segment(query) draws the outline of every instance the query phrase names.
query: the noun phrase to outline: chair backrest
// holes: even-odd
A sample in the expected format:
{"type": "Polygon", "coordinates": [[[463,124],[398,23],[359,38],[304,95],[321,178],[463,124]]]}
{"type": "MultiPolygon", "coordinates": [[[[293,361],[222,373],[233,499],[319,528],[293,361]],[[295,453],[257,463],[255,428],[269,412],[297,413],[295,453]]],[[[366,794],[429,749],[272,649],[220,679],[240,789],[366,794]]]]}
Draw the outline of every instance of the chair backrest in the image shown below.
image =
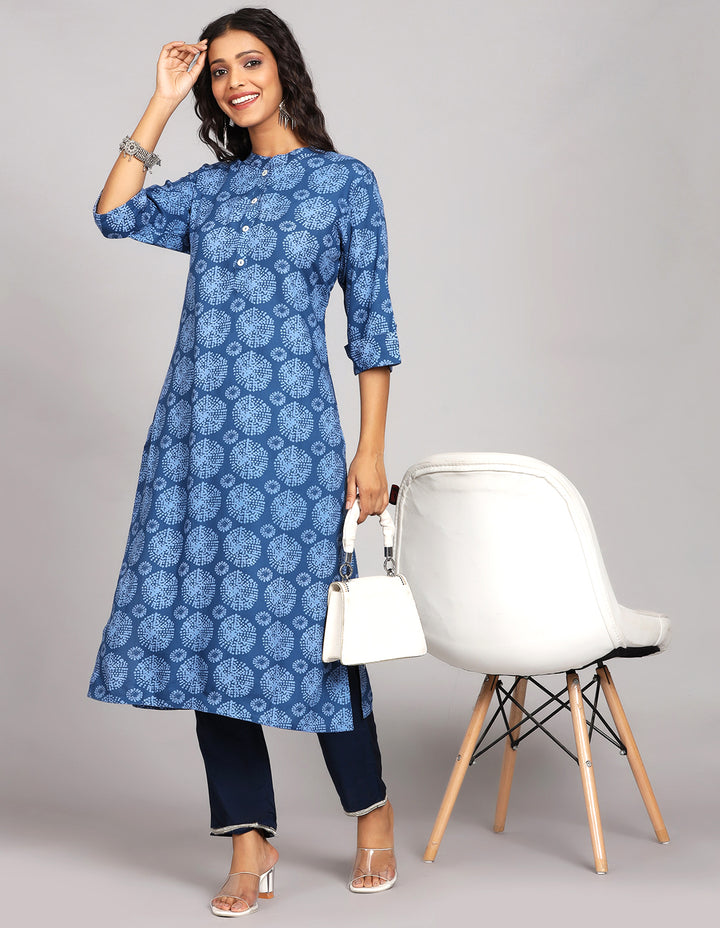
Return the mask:
{"type": "Polygon", "coordinates": [[[483,673],[529,675],[558,672],[581,667],[601,657],[622,644],[617,618],[619,608],[611,587],[587,508],[575,487],[553,467],[534,458],[512,454],[478,452],[436,454],[408,469],[398,492],[396,551],[398,567],[410,583],[424,627],[430,653],[451,665],[483,673]]]}

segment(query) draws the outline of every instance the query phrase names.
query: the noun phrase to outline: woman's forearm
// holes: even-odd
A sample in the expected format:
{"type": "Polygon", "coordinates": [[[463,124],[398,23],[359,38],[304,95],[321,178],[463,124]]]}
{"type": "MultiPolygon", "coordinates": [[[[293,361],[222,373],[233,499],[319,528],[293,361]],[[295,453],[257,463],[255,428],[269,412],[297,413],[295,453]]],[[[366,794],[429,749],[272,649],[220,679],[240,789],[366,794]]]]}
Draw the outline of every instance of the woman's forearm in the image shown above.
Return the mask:
{"type": "Polygon", "coordinates": [[[358,376],[360,383],[360,437],[358,441],[358,450],[378,454],[383,454],[385,450],[385,426],[387,415],[388,397],[390,393],[390,367],[374,367],[369,370],[360,372],[358,376]]]}
{"type": "Polygon", "coordinates": [[[389,391],[390,369],[386,367],[366,370],[359,374],[361,410],[360,434],[357,451],[348,469],[346,508],[350,507],[358,496],[361,512],[358,522],[362,522],[368,515],[381,513],[388,504],[388,488],[384,465],[385,429],[389,391]]]}
{"type": "MultiPolygon", "coordinates": [[[[125,203],[139,192],[144,185],[146,174],[142,162],[134,157],[129,159],[120,153],[108,177],[97,205],[97,212],[101,214],[109,211],[125,203]]],[[[150,152],[154,151],[167,122],[177,106],[178,102],[168,101],[153,95],[141,119],[131,136],[140,146],[150,152]]]]}
{"type": "Polygon", "coordinates": [[[390,377],[390,367],[381,367],[359,372],[359,381],[361,412],[360,431],[358,446],[358,451],[384,454],[386,421],[388,404],[390,377]]]}

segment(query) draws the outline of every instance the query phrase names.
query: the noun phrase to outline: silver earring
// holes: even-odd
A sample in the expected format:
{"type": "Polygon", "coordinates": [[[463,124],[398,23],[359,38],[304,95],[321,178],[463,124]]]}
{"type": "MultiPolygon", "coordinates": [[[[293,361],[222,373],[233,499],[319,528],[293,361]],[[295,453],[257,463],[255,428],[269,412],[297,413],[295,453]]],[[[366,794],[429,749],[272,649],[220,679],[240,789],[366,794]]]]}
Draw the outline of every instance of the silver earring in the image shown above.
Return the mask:
{"type": "Polygon", "coordinates": [[[223,145],[227,150],[228,146],[228,131],[233,124],[231,118],[227,117],[223,124],[223,145]]]}
{"type": "Polygon", "coordinates": [[[285,105],[284,99],[281,99],[278,108],[278,122],[283,125],[283,127],[287,129],[289,124],[291,130],[295,128],[295,120],[289,113],[285,105]]]}

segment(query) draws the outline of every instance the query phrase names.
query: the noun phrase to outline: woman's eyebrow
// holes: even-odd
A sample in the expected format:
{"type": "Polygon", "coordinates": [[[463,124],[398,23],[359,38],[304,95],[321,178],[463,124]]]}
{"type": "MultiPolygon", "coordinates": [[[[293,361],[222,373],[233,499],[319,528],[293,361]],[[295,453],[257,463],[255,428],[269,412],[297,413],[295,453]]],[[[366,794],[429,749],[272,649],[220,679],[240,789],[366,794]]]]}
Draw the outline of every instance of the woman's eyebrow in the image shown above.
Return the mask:
{"type": "MultiPolygon", "coordinates": [[[[237,59],[245,55],[252,53],[258,54],[262,54],[261,50],[251,49],[239,53],[234,57],[237,59]]],[[[212,65],[216,63],[221,63],[225,60],[221,58],[218,58],[209,63],[212,65]]]]}

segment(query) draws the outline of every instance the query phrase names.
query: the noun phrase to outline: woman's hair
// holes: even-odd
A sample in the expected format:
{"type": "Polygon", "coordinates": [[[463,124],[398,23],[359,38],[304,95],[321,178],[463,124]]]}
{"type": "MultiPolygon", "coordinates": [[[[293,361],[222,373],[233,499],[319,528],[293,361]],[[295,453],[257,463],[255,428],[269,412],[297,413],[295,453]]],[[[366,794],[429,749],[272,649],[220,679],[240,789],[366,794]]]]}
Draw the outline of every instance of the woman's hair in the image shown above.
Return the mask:
{"type": "MultiPolygon", "coordinates": [[[[306,146],[328,151],[336,150],[326,130],[324,117],[317,103],[311,80],[298,44],[286,23],[270,10],[265,8],[243,8],[233,13],[220,17],[205,27],[200,38],[208,40],[208,48],[213,40],[230,30],[239,30],[251,33],[267,45],[275,57],[286,109],[295,122],[295,131],[306,146]]],[[[228,125],[229,119],[217,104],[211,89],[211,78],[208,55],[202,71],[192,88],[196,99],[194,109],[202,122],[197,134],[215,153],[220,161],[244,160],[252,150],[248,129],[233,124],[228,125]]]]}

